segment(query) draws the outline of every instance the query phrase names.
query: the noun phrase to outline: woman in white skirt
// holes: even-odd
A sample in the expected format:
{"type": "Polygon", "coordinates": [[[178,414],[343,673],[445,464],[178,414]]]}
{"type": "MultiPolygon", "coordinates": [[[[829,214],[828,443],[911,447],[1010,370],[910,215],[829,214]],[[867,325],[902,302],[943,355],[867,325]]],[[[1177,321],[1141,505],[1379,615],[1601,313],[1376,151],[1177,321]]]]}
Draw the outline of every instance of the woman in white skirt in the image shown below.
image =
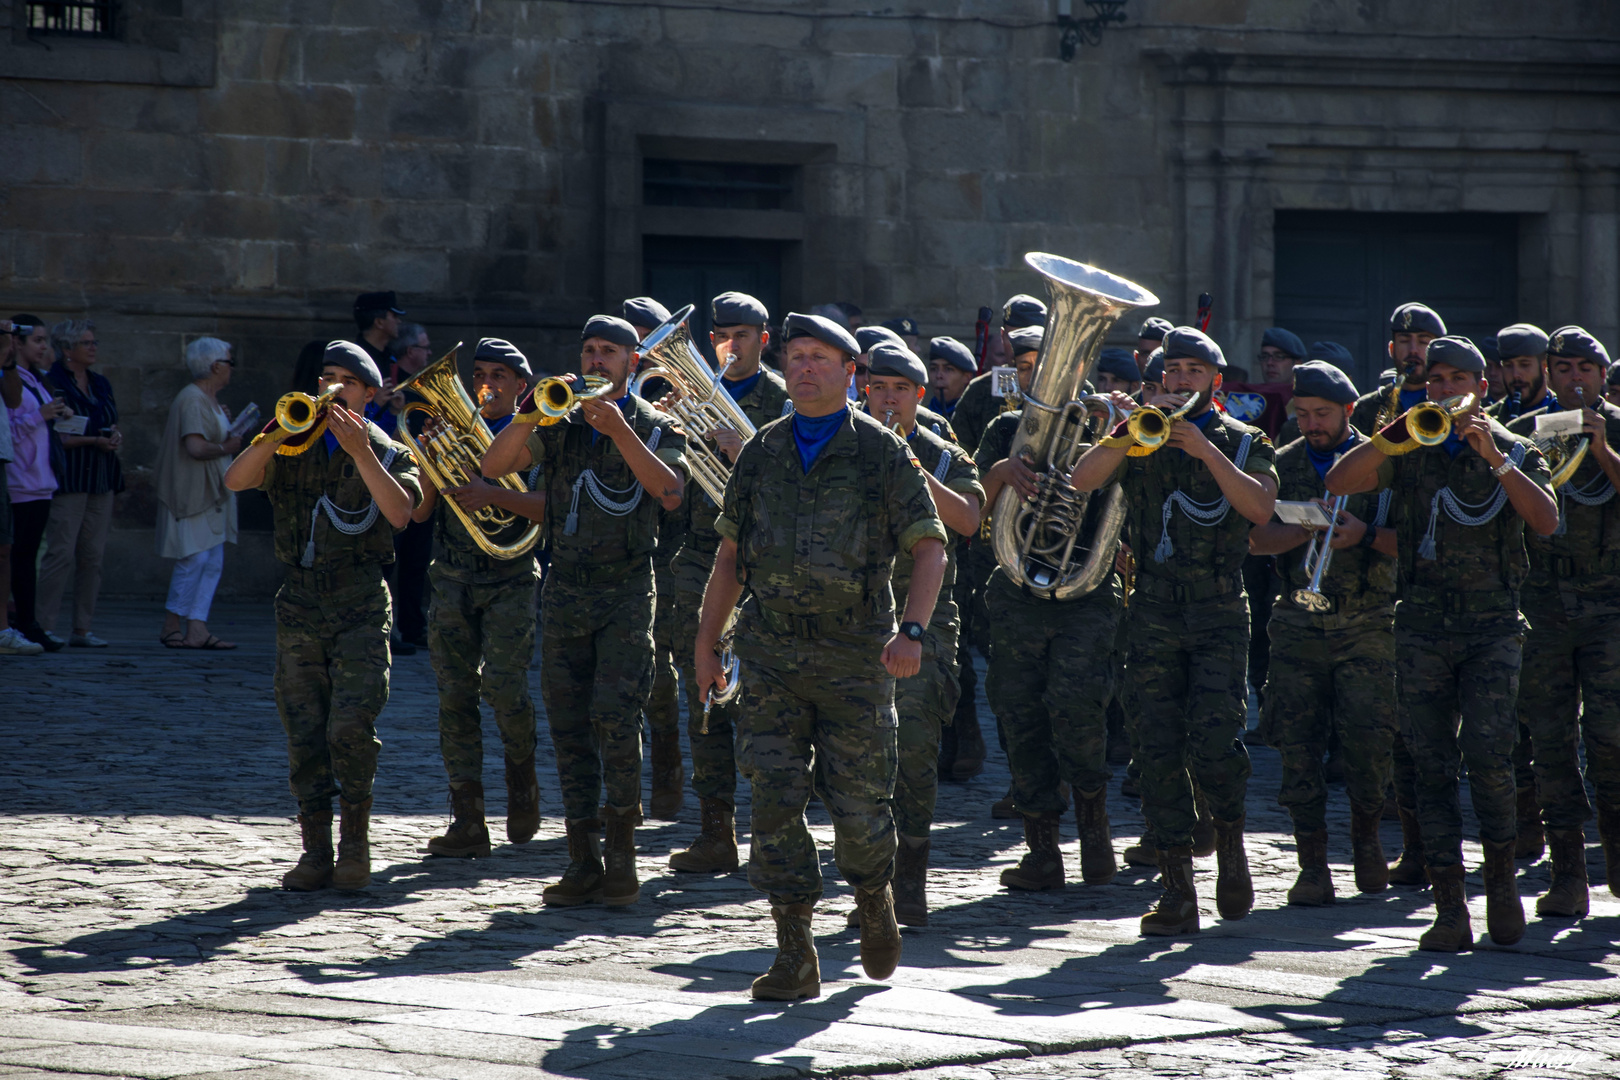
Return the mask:
{"type": "Polygon", "coordinates": [[[222,574],[224,543],[237,543],[237,512],[235,494],[225,488],[223,478],[232,456],[240,449],[241,439],[229,433],[229,412],[218,402],[217,395],[230,381],[234,365],[231,346],[218,338],[200,338],[186,349],[186,364],[193,381],[181,390],[171,405],[156,473],[157,513],[156,546],[159,557],[175,559],[160,642],[167,647],[217,650],[236,649],[235,643],[224,641],[210,632],[206,621],[222,574]]]}

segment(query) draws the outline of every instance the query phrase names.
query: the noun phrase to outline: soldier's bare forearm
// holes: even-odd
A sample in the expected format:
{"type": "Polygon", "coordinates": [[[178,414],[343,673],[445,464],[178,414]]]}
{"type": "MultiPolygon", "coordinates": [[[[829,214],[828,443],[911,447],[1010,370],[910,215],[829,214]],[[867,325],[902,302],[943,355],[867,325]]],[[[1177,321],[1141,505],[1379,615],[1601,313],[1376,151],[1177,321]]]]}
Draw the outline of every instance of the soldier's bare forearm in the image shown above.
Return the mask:
{"type": "Polygon", "coordinates": [[[679,508],[684,490],[683,475],[660,459],[626,426],[629,436],[614,440],[631,471],[644,490],[656,497],[665,511],[672,511],[679,508]]]}
{"type": "Polygon", "coordinates": [[[945,526],[963,536],[972,536],[977,532],[980,522],[980,512],[976,496],[966,496],[950,489],[930,474],[925,473],[925,479],[936,506],[936,510],[945,526]]]}
{"type": "Polygon", "coordinates": [[[527,439],[535,425],[514,420],[496,435],[480,463],[480,468],[484,476],[495,479],[513,472],[527,470],[532,464],[532,458],[526,446],[527,439]]]}
{"type": "Polygon", "coordinates": [[[414,504],[413,498],[382,465],[373,455],[362,452],[357,461],[358,470],[379,510],[396,529],[402,529],[410,522],[414,504]]]}
{"type": "Polygon", "coordinates": [[[1308,538],[1308,532],[1303,527],[1282,522],[1273,521],[1253,527],[1249,535],[1249,549],[1251,555],[1266,556],[1281,554],[1294,549],[1305,543],[1308,538]]]}
{"type": "Polygon", "coordinates": [[[935,538],[927,537],[916,541],[911,553],[914,563],[912,576],[901,621],[913,621],[926,626],[930,622],[944,577],[946,560],[943,542],[935,538]]]}
{"type": "Polygon", "coordinates": [[[1078,491],[1087,492],[1096,490],[1104,485],[1114,473],[1126,456],[1126,449],[1096,445],[1087,451],[1077,463],[1070,477],[1070,483],[1078,491]]]}
{"type": "Polygon", "coordinates": [[[1501,476],[1500,481],[1516,511],[1531,529],[1540,535],[1549,536],[1555,532],[1558,524],[1558,508],[1553,496],[1516,468],[1501,476]]]}
{"type": "Polygon", "coordinates": [[[228,468],[224,477],[225,486],[231,491],[243,491],[256,489],[262,484],[267,465],[275,452],[276,440],[267,439],[250,445],[239,454],[228,468]]]}
{"type": "Polygon", "coordinates": [[[1276,483],[1270,476],[1257,476],[1245,472],[1223,454],[1215,451],[1206,457],[1204,463],[1210,470],[1223,494],[1235,510],[1256,525],[1266,525],[1273,516],[1276,499],[1276,483]]]}
{"type": "Polygon", "coordinates": [[[1386,458],[1370,441],[1363,441],[1339,458],[1329,470],[1325,478],[1325,485],[1332,495],[1350,495],[1374,490],[1378,483],[1378,470],[1386,458]]]}
{"type": "Polygon", "coordinates": [[[735,542],[722,537],[704,593],[699,623],[695,640],[696,650],[712,652],[718,644],[726,623],[742,595],[742,585],[737,581],[736,568],[737,548],[735,542]]]}
{"type": "Polygon", "coordinates": [[[423,496],[420,502],[411,513],[411,521],[422,522],[431,519],[438,502],[438,489],[424,472],[420,476],[420,480],[423,496]]]}

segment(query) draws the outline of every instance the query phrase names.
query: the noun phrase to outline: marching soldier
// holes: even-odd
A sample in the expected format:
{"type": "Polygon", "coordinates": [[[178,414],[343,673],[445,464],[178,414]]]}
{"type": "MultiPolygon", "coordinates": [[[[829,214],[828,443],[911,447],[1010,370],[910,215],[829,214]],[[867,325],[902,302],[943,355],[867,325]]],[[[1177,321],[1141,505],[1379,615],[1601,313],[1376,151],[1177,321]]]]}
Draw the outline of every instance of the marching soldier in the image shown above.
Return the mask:
{"type": "MultiPolygon", "coordinates": [[[[1351,805],[1351,837],[1356,886],[1361,893],[1382,891],[1389,875],[1378,832],[1391,772],[1391,752],[1396,730],[1394,608],[1396,533],[1387,524],[1390,492],[1377,495],[1353,495],[1338,515],[1329,551],[1322,548],[1320,533],[1314,534],[1317,560],[1332,559],[1311,596],[1314,565],[1295,555],[1313,535],[1301,526],[1273,520],[1250,531],[1252,553],[1274,557],[1284,587],[1270,617],[1271,663],[1262,706],[1261,735],[1282,756],[1283,778],[1277,801],[1290,810],[1300,871],[1287,902],[1315,907],[1335,901],[1327,855],[1325,754],[1333,732],[1345,758],[1345,778],[1351,805]]],[[[1323,478],[1335,459],[1366,438],[1348,423],[1358,393],[1347,374],[1324,361],[1308,361],[1292,367],[1293,403],[1304,436],[1276,452],[1280,499],[1299,502],[1322,498],[1323,478]]]]}
{"type": "Polygon", "coordinates": [[[769,895],[779,943],[775,963],[753,985],[754,998],[783,1001],[819,994],[820,978],[812,931],[813,904],[823,895],[820,864],[804,815],[813,782],[834,823],[836,862],[857,895],[863,968],[872,979],[892,975],[902,950],[890,889],[897,843],[890,806],[897,768],[894,681],[920,672],[923,639],[945,571],[944,526],[936,515],[922,469],[904,441],[867,415],[849,410],[846,396],[859,346],[846,329],[826,317],[790,314],[785,321],[784,371],[796,413],[764,426],[744,447],[731,474],[717,530],[723,537],[706,590],[695,650],[697,685],[703,699],[726,684],[715,648],[745,586],[753,597],[740,616],[733,645],[742,669],[741,705],[735,717],[738,760],[753,787],[751,883],[769,895]],[[913,555],[912,579],[897,633],[891,575],[897,553],[913,555]]]}
{"type": "Polygon", "coordinates": [[[626,390],[639,341],[633,328],[622,318],[596,314],[582,328],[581,373],[608,380],[607,392],[580,404],[559,423],[541,427],[521,413],[496,436],[481,465],[487,478],[539,467],[546,501],[543,522],[551,556],[541,619],[542,691],[556,756],[565,812],[570,862],[560,881],[542,890],[545,904],[567,906],[598,901],[610,906],[630,905],[639,898],[633,834],[641,790],[641,715],[653,677],[654,557],[660,510],[675,511],[683,499],[685,438],[670,418],[626,390]],[[598,798],[605,790],[605,866],[597,835],[598,798]]]}
{"type": "Polygon", "coordinates": [[[391,603],[382,568],[394,559],[393,534],[405,526],[421,494],[417,469],[408,451],[382,434],[364,415],[382,386],[381,372],[365,351],[351,342],[334,341],[325,349],[321,388],[341,387],[327,411],[326,431],[297,456],[278,456],[275,450],[291,436],[273,423],[229,466],[224,481],[233,492],[261,488],[272,503],[275,555],[288,569],[276,599],[277,645],[275,696],[288,741],[290,787],[298,802],[303,851],[297,864],[282,877],[283,888],[361,890],[370,884],[369,817],[379,747],[375,722],[389,695],[391,603]],[[334,864],[331,799],[340,796],[340,839],[334,864]]]}
{"type": "Polygon", "coordinates": [[[1358,431],[1369,435],[1381,429],[1380,416],[1386,423],[1427,398],[1426,377],[1426,354],[1429,343],[1446,334],[1445,324],[1437,313],[1422,303],[1410,302],[1396,306],[1390,318],[1387,352],[1393,366],[1398,391],[1383,386],[1360,396],[1352,413],[1351,422],[1358,431]],[[1392,405],[1392,393],[1398,395],[1392,405]]]}
{"type": "Polygon", "coordinates": [[[1118,392],[1134,397],[1142,389],[1142,376],[1131,353],[1123,348],[1107,347],[1101,350],[1092,376],[1097,392],[1103,394],[1118,392]]]}
{"type": "MultiPolygon", "coordinates": [[[[659,579],[669,579],[673,600],[669,613],[670,641],[684,682],[688,708],[688,735],[692,750],[692,785],[701,805],[701,832],[691,848],[673,853],[668,864],[677,871],[723,873],[738,869],[739,859],[734,822],[737,776],[733,730],[735,703],[717,704],[705,715],[693,664],[696,630],[704,591],[721,538],[714,525],[720,510],[702,488],[694,486],[683,503],[685,540],[659,579]]],[[[768,313],[762,302],[744,293],[728,292],[712,299],[712,341],[720,362],[732,361],[721,383],[757,429],[792,410],[782,377],[760,366],[760,356],[769,342],[768,313]]],[[[719,428],[713,438],[728,461],[734,462],[744,440],[729,428],[719,428]]]]}
{"type": "Polygon", "coordinates": [[[1542,410],[1557,411],[1557,399],[1547,386],[1548,334],[1531,324],[1519,323],[1502,329],[1496,336],[1498,356],[1503,375],[1505,394],[1483,411],[1500,423],[1507,424],[1525,414],[1542,410]]]}
{"type": "Polygon", "coordinates": [[[1161,350],[1164,337],[1174,327],[1169,321],[1161,317],[1154,316],[1147,318],[1140,327],[1134,357],[1145,379],[1150,362],[1155,353],[1161,350]]]}
{"type": "MultiPolygon", "coordinates": [[[[893,883],[897,921],[904,925],[927,926],[926,876],[930,851],[930,831],[937,798],[939,757],[943,731],[952,723],[961,686],[956,657],[960,615],[951,594],[955,575],[954,552],[958,538],[976,534],[984,495],[973,459],[959,446],[923,428],[918,422],[918,404],[927,389],[927,373],[919,357],[907,349],[884,343],[871,349],[866,411],[905,439],[920,462],[927,486],[946,531],[946,566],[941,593],[922,639],[921,669],[918,675],[898,681],[896,688],[898,771],[891,805],[899,838],[893,883]]],[[[897,553],[890,586],[897,597],[910,591],[913,561],[910,552],[897,553]]]]}
{"type": "MultiPolygon", "coordinates": [[[[884,344],[901,347],[911,351],[899,334],[887,326],[863,327],[852,332],[858,345],[864,351],[856,357],[858,386],[859,392],[854,399],[858,406],[865,399],[869,384],[869,356],[873,349],[884,344]]],[[[957,443],[957,437],[949,421],[942,415],[920,404],[915,409],[917,423],[931,433],[952,443],[957,443]]]]}
{"type": "MultiPolygon", "coordinates": [[[[1336,495],[1391,490],[1394,527],[1404,540],[1398,558],[1400,602],[1396,614],[1398,700],[1403,736],[1417,769],[1417,802],[1427,866],[1437,908],[1435,924],[1419,939],[1422,950],[1457,951],[1472,946],[1462,864],[1458,761],[1465,760],[1483,848],[1489,934],[1497,944],[1511,944],[1523,936],[1524,918],[1514,879],[1515,796],[1511,756],[1517,732],[1516,712],[1524,623],[1519,611],[1519,590],[1526,574],[1525,527],[1546,536],[1555,530],[1558,516],[1544,459],[1537,448],[1480,413],[1477,400],[1452,421],[1449,438],[1443,444],[1413,448],[1407,414],[1343,456],[1328,472],[1327,488],[1336,495]]],[[[1484,358],[1467,338],[1438,337],[1426,346],[1427,395],[1437,403],[1461,394],[1484,395],[1484,358]]]]}
{"type": "MultiPolygon", "coordinates": [[[[1620,459],[1613,448],[1620,439],[1620,409],[1601,398],[1610,357],[1596,339],[1578,326],[1565,326],[1550,336],[1548,377],[1558,410],[1582,409],[1584,438],[1591,440],[1586,460],[1556,492],[1561,513],[1553,536],[1527,535],[1530,572],[1522,592],[1521,609],[1531,625],[1524,647],[1517,715],[1533,736],[1537,796],[1544,814],[1552,865],[1551,888],[1537,903],[1538,915],[1581,917],[1589,911],[1583,824],[1591,815],[1578,759],[1577,738],[1585,738],[1588,778],[1596,791],[1598,826],[1610,891],[1620,896],[1620,660],[1620,519],[1614,492],[1620,484],[1620,459]]],[[[1516,435],[1531,436],[1536,421],[1527,416],[1509,426],[1516,435]]]]}
{"type": "MultiPolygon", "coordinates": [[[[536,718],[527,673],[534,654],[536,561],[532,553],[501,560],[478,547],[465,525],[447,506],[436,516],[435,529],[439,555],[430,565],[429,649],[438,684],[440,745],[450,786],[452,822],[446,833],[428,841],[427,852],[448,857],[486,857],[492,848],[484,813],[480,695],[490,702],[503,744],[507,795],[506,835],[513,844],[527,843],[539,828],[539,790],[535,768],[536,718]]],[[[526,357],[506,340],[485,337],[476,344],[471,388],[487,426],[496,435],[511,422],[517,401],[533,374],[526,357]]],[[[469,515],[492,505],[524,519],[542,519],[545,495],[536,491],[540,472],[532,468],[525,478],[531,491],[522,494],[480,479],[442,492],[469,515]]],[[[423,499],[411,516],[417,521],[433,521],[442,494],[427,477],[422,478],[423,499]]],[[[422,434],[429,439],[436,433],[431,419],[422,434]]]]}
{"type": "Polygon", "coordinates": [[[934,394],[927,399],[926,405],[930,410],[943,416],[948,420],[952,415],[966,388],[976,375],[977,365],[972,352],[962,343],[953,337],[939,335],[929,342],[928,362],[934,394]]]}
{"type": "MultiPolygon", "coordinates": [[[[987,372],[969,382],[952,414],[953,424],[963,445],[976,450],[990,421],[997,415],[1013,407],[1013,403],[996,396],[994,373],[987,372]]],[[[1044,327],[1047,311],[1045,303],[1027,294],[1016,294],[1004,304],[1001,337],[1007,355],[1016,363],[1015,345],[1012,334],[1021,329],[1039,329],[1044,327]]],[[[992,565],[983,565],[983,577],[986,581],[992,565]]]]}
{"type": "Polygon", "coordinates": [[[634,328],[640,341],[655,329],[670,318],[671,314],[665,306],[654,298],[644,296],[631,298],[624,301],[621,307],[622,318],[634,328]]]}
{"type": "MultiPolygon", "coordinates": [[[[1141,919],[1143,934],[1172,935],[1198,931],[1199,919],[1192,867],[1193,832],[1196,819],[1192,778],[1202,790],[1214,819],[1218,865],[1217,907],[1223,918],[1242,919],[1252,907],[1253,891],[1243,842],[1244,804],[1250,765],[1241,737],[1246,723],[1248,608],[1241,575],[1249,528],[1271,519],[1278,487],[1271,444],[1262,432],[1210,407],[1226,363],[1216,343],[1193,327],[1177,327],[1163,338],[1165,394],[1151,403],[1168,411],[1199,395],[1191,415],[1173,424],[1166,447],[1145,456],[1127,457],[1125,449],[1099,445],[1085,452],[1071,478],[1079,491],[1096,490],[1118,478],[1127,498],[1126,538],[1138,560],[1131,609],[1129,670],[1137,692],[1139,761],[1144,817],[1158,850],[1164,894],[1155,910],[1141,919]]],[[[1111,397],[1127,413],[1137,404],[1123,395],[1111,397]]]]}

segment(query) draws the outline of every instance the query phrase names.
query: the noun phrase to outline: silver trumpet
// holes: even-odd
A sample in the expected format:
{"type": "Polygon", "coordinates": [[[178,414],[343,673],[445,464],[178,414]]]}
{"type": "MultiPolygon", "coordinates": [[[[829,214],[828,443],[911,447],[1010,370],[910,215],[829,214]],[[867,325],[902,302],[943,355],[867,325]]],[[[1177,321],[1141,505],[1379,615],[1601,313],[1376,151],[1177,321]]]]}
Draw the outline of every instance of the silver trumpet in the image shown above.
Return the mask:
{"type": "Polygon", "coordinates": [[[1311,579],[1309,586],[1292,591],[1291,599],[1296,605],[1314,613],[1324,613],[1332,609],[1332,600],[1321,593],[1321,584],[1326,571],[1331,563],[1333,554],[1332,543],[1339,515],[1344,511],[1348,496],[1340,495],[1333,500],[1330,523],[1323,533],[1313,533],[1303,559],[1302,566],[1310,571],[1311,579]]]}

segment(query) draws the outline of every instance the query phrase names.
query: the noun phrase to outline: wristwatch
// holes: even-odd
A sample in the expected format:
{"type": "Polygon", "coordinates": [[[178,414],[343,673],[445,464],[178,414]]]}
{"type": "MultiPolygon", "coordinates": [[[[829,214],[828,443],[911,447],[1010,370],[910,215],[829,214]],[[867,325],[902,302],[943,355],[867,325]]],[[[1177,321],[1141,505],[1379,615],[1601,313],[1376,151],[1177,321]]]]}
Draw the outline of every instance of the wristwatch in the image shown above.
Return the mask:
{"type": "Polygon", "coordinates": [[[1376,526],[1369,524],[1366,527],[1363,535],[1359,541],[1359,546],[1369,550],[1374,549],[1378,530],[1376,526]]]}
{"type": "Polygon", "coordinates": [[[912,641],[920,641],[924,635],[925,629],[922,624],[914,621],[904,621],[899,624],[899,633],[912,641]]]}
{"type": "Polygon", "coordinates": [[[1516,468],[1511,458],[1505,458],[1502,464],[1492,470],[1493,476],[1499,479],[1504,477],[1509,472],[1516,468]]]}

